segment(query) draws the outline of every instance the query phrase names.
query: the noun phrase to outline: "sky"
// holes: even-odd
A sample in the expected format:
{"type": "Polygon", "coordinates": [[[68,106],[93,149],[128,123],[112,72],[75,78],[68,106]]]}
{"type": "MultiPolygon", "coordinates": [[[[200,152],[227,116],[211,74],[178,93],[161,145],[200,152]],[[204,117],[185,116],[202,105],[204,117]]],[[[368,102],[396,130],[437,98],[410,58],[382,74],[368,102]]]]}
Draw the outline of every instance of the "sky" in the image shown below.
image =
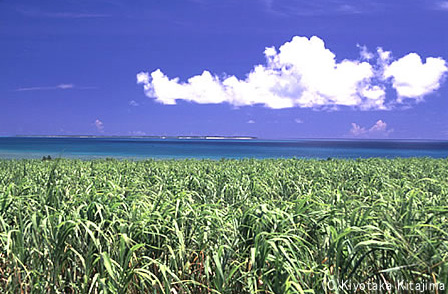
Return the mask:
{"type": "Polygon", "coordinates": [[[401,1],[330,0],[314,1],[290,0],[153,0],[149,1],[101,0],[0,0],[0,136],[33,135],[94,135],[203,136],[207,135],[250,136],[267,139],[330,138],[357,139],[448,139],[448,32],[448,1],[424,0],[401,1]]]}

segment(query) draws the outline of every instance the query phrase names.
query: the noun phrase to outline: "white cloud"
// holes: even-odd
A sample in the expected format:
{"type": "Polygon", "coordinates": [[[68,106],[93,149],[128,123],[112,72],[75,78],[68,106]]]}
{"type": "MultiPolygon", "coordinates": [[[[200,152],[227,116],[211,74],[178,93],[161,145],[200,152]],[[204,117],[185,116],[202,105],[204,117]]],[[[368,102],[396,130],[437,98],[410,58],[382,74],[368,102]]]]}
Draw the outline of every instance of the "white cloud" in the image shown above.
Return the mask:
{"type": "Polygon", "coordinates": [[[381,120],[378,120],[373,126],[368,129],[359,125],[355,123],[351,123],[352,127],[350,130],[350,134],[355,137],[375,138],[379,138],[386,137],[394,130],[388,128],[387,123],[381,120]]]}
{"type": "Polygon", "coordinates": [[[246,122],[249,124],[253,124],[256,122],[254,120],[250,120],[246,122]]]}
{"type": "Polygon", "coordinates": [[[25,87],[16,89],[16,91],[29,91],[48,90],[60,90],[73,89],[75,85],[71,84],[58,84],[60,85],[52,86],[47,86],[29,87],[25,87]]]}
{"type": "Polygon", "coordinates": [[[375,56],[371,51],[370,53],[365,45],[361,46],[362,45],[357,44],[357,46],[360,50],[360,54],[361,58],[368,61],[369,60],[373,59],[375,56]]]}
{"type": "Polygon", "coordinates": [[[322,109],[335,108],[343,106],[366,110],[371,109],[387,109],[396,102],[402,102],[402,97],[420,98],[431,93],[439,88],[442,78],[447,71],[446,62],[441,58],[427,58],[426,63],[422,63],[420,58],[415,52],[395,61],[391,58],[391,52],[378,48],[376,55],[368,51],[365,46],[360,46],[360,59],[337,61],[335,54],[326,48],[323,40],[315,36],[310,38],[296,36],[291,41],[284,44],[278,49],[271,47],[265,48],[266,65],[257,65],[243,80],[231,75],[220,77],[205,70],[201,75],[193,76],[184,82],[177,78],[170,79],[159,68],[151,73],[141,72],[137,74],[137,83],[142,84],[146,95],[163,104],[176,104],[176,100],[183,100],[203,104],[228,103],[235,106],[262,105],[269,108],[277,109],[295,107],[322,109]],[[389,84],[398,92],[398,101],[386,100],[386,88],[389,84]]]}
{"type": "Polygon", "coordinates": [[[385,8],[376,1],[351,1],[350,3],[346,1],[315,1],[297,0],[293,1],[283,0],[260,0],[266,11],[273,15],[286,17],[287,16],[305,16],[328,15],[332,15],[370,13],[374,11],[381,11],[385,8]]]}
{"type": "Polygon", "coordinates": [[[132,101],[129,101],[129,105],[135,107],[139,106],[139,103],[134,100],[130,100],[132,101]]]}
{"type": "Polygon", "coordinates": [[[448,1],[442,1],[440,2],[439,2],[436,8],[442,10],[447,10],[448,12],[448,1]]]}
{"type": "Polygon", "coordinates": [[[442,78],[447,71],[448,70],[446,61],[441,58],[427,58],[425,63],[423,63],[421,57],[415,53],[411,53],[386,66],[383,74],[385,78],[392,78],[393,87],[396,89],[399,98],[421,98],[424,96],[433,92],[439,88],[442,78]]]}
{"type": "Polygon", "coordinates": [[[102,18],[111,17],[111,15],[107,14],[92,13],[72,12],[55,12],[38,10],[34,9],[30,9],[18,8],[17,11],[22,14],[26,16],[32,17],[55,18],[71,19],[94,18],[102,18]]]}
{"type": "Polygon", "coordinates": [[[295,121],[294,122],[298,124],[301,124],[305,122],[301,119],[299,118],[297,118],[293,120],[295,121]]]}
{"type": "Polygon", "coordinates": [[[379,120],[368,130],[371,132],[383,132],[387,130],[387,124],[381,120],[379,120]]]}
{"type": "Polygon", "coordinates": [[[135,136],[145,136],[147,135],[146,132],[142,131],[134,131],[130,132],[130,135],[135,136]]]}
{"type": "Polygon", "coordinates": [[[97,119],[96,119],[94,123],[95,126],[99,132],[103,132],[104,128],[104,124],[101,120],[97,119]]]}
{"type": "Polygon", "coordinates": [[[72,84],[60,84],[56,86],[57,88],[62,89],[70,89],[74,87],[74,85],[72,84]]]}
{"type": "Polygon", "coordinates": [[[368,131],[363,127],[362,127],[355,123],[352,123],[352,127],[350,131],[350,135],[351,134],[354,136],[359,136],[364,134],[368,131]]]}

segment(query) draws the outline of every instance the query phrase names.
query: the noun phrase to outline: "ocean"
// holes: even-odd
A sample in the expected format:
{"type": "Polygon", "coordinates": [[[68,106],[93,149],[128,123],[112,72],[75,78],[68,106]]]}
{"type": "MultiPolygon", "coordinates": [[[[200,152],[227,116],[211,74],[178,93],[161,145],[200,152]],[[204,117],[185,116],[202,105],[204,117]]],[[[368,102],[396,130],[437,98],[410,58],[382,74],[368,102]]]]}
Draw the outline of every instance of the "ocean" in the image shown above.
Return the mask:
{"type": "Polygon", "coordinates": [[[112,158],[143,159],[150,158],[159,159],[206,158],[210,159],[235,158],[314,158],[320,159],[335,158],[364,158],[379,157],[383,158],[410,157],[448,158],[448,141],[385,140],[273,140],[207,139],[158,139],[136,138],[89,138],[61,137],[57,138],[41,137],[0,137],[0,158],[12,159],[39,158],[45,156],[69,158],[90,159],[112,157],[112,158]]]}

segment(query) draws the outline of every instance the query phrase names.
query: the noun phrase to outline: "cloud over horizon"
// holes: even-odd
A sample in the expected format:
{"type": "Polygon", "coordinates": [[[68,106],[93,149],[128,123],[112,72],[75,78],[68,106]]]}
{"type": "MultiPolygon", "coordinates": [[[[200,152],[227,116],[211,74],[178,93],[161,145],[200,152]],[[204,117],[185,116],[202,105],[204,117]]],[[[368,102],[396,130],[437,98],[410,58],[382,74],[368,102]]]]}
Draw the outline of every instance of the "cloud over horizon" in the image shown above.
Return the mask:
{"type": "Polygon", "coordinates": [[[94,123],[95,127],[96,127],[97,131],[102,132],[104,131],[104,124],[101,120],[97,119],[96,119],[94,123]]]}
{"type": "Polygon", "coordinates": [[[375,53],[369,52],[366,47],[360,45],[360,55],[358,59],[337,61],[335,54],[326,47],[323,40],[315,36],[310,38],[295,36],[292,40],[283,44],[278,50],[274,47],[267,47],[264,52],[267,64],[257,65],[246,76],[244,80],[232,75],[218,76],[206,70],[200,75],[193,76],[184,83],[177,78],[170,79],[159,68],[151,73],[141,72],[137,74],[137,83],[143,85],[146,96],[150,97],[163,104],[176,104],[176,100],[183,100],[201,104],[211,104],[228,103],[234,106],[263,105],[268,108],[277,109],[294,107],[320,109],[336,109],[342,106],[365,110],[392,109],[395,105],[410,101],[420,102],[426,96],[438,90],[448,70],[446,61],[439,57],[429,57],[424,60],[415,52],[396,59],[392,58],[392,53],[379,47],[375,53]],[[396,97],[386,97],[387,88],[395,89],[396,97]]]}
{"type": "Polygon", "coordinates": [[[388,127],[387,123],[382,120],[378,120],[372,127],[368,128],[362,127],[355,123],[351,123],[352,127],[350,130],[350,135],[354,137],[369,138],[384,138],[389,136],[389,134],[393,132],[393,129],[388,128],[388,127]]]}

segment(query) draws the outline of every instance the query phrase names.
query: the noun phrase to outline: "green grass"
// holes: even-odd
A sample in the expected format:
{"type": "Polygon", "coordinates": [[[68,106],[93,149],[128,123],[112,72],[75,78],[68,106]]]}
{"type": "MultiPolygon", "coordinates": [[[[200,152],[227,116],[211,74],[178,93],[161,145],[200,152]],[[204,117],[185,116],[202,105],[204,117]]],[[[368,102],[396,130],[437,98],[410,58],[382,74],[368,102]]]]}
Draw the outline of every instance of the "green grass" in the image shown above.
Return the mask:
{"type": "MultiPolygon", "coordinates": [[[[23,160],[0,160],[0,289],[6,293],[333,293],[323,286],[331,281],[371,282],[428,281],[448,284],[448,159],[422,159],[310,160],[279,159],[275,160],[189,160],[137,161],[98,160],[92,161],[68,160],[53,161],[23,160]]],[[[342,289],[338,293],[353,293],[342,289]]]]}

